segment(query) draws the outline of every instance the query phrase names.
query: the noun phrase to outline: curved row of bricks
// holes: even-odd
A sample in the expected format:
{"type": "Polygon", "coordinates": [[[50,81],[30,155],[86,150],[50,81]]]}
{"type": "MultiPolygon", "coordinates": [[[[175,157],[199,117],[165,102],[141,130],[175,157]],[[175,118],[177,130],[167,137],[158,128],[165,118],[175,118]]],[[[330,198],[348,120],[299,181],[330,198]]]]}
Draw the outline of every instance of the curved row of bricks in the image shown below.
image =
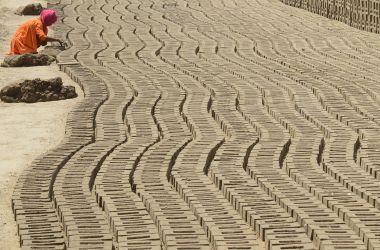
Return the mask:
{"type": "Polygon", "coordinates": [[[379,177],[379,77],[375,74],[380,54],[374,49],[378,43],[375,37],[355,32],[350,28],[335,29],[327,20],[271,1],[221,0],[174,1],[164,0],[50,0],[49,7],[57,10],[62,20],[56,27],[70,43],[70,48],[59,55],[58,60],[63,70],[82,86],[86,97],[70,112],[64,141],[56,148],[35,160],[20,178],[13,197],[13,208],[18,225],[21,245],[24,249],[188,249],[376,249],[380,248],[379,177]]]}
{"type": "MultiPolygon", "coordinates": [[[[224,45],[226,44],[225,42],[224,45]]],[[[230,51],[232,51],[231,49],[230,51]]],[[[310,172],[309,170],[308,172],[310,172]]],[[[220,38],[219,39],[220,41],[220,38]]],[[[232,56],[233,56],[233,55],[232,54],[232,56]]],[[[228,59],[227,58],[227,60],[228,60],[228,59]]],[[[306,131],[305,132],[306,134],[306,131]]],[[[304,162],[304,164],[305,164],[305,163],[304,162]]],[[[311,172],[311,174],[312,174],[312,173],[311,172]]]]}

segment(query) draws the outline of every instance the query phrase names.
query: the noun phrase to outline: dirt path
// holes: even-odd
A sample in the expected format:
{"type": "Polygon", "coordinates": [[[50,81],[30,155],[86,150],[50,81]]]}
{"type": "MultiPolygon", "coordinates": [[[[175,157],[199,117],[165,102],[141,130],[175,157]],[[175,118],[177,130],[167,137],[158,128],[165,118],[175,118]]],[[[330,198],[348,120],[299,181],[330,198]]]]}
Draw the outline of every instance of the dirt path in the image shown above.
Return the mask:
{"type": "MultiPolygon", "coordinates": [[[[65,123],[68,112],[76,102],[82,98],[83,94],[80,91],[80,97],[75,99],[56,102],[29,104],[7,104],[0,101],[0,198],[0,236],[0,249],[19,249],[16,224],[14,220],[11,208],[11,198],[14,186],[20,173],[26,168],[35,157],[45,152],[49,149],[57,145],[64,135],[65,123]]],[[[62,77],[65,84],[76,86],[79,93],[79,87],[73,82],[63,73],[59,71],[56,65],[46,67],[18,68],[0,68],[0,89],[11,82],[27,78],[50,78],[58,76],[62,77]]],[[[0,0],[0,10],[2,14],[0,17],[0,58],[1,62],[8,49],[8,45],[11,37],[18,24],[31,17],[22,17],[12,14],[17,7],[27,3],[22,0],[11,0],[13,1],[0,0]]],[[[47,3],[41,1],[42,5],[47,3]]]]}

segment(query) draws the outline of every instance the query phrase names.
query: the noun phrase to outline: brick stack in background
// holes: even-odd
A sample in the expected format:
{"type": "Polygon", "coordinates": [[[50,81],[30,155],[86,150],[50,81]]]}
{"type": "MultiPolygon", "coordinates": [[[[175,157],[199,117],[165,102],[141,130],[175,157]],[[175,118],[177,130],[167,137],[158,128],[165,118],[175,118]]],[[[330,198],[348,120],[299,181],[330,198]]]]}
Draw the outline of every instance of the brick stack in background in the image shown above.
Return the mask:
{"type": "Polygon", "coordinates": [[[361,30],[364,30],[369,32],[380,33],[379,22],[379,18],[380,14],[379,10],[380,6],[380,0],[280,0],[285,4],[295,7],[299,8],[327,17],[327,18],[336,20],[361,30]]]}

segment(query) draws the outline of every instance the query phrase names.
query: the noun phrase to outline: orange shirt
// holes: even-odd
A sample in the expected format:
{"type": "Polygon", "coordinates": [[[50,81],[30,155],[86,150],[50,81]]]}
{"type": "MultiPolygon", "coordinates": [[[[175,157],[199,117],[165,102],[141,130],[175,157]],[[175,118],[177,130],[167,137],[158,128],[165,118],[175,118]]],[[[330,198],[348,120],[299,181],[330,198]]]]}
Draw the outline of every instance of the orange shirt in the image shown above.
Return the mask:
{"type": "Polygon", "coordinates": [[[39,17],[28,20],[24,23],[18,28],[14,34],[11,42],[9,54],[20,54],[33,53],[37,53],[37,49],[40,45],[46,39],[48,31],[47,27],[44,27],[39,17]]]}

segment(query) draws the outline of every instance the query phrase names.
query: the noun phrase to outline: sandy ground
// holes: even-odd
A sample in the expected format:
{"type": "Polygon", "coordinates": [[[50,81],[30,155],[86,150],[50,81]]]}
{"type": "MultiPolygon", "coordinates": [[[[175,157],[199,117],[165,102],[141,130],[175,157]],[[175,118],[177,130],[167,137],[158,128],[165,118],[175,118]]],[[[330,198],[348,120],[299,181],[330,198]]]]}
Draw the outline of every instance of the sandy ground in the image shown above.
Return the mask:
{"type": "MultiPolygon", "coordinates": [[[[13,189],[19,175],[32,161],[36,157],[58,144],[64,135],[65,123],[68,111],[72,108],[75,103],[84,97],[78,86],[63,73],[59,71],[55,64],[47,67],[13,68],[0,68],[0,89],[11,82],[24,79],[38,78],[47,79],[58,76],[62,77],[66,85],[74,85],[80,97],[69,100],[54,102],[30,104],[9,104],[0,102],[0,212],[0,249],[19,249],[19,245],[16,226],[11,209],[11,197],[13,189]]],[[[12,14],[17,7],[28,3],[39,2],[46,6],[46,2],[42,1],[8,0],[0,0],[0,61],[2,61],[9,47],[9,42],[14,31],[19,24],[32,17],[19,16],[12,14]]],[[[54,33],[49,31],[50,35],[54,33]]]]}

